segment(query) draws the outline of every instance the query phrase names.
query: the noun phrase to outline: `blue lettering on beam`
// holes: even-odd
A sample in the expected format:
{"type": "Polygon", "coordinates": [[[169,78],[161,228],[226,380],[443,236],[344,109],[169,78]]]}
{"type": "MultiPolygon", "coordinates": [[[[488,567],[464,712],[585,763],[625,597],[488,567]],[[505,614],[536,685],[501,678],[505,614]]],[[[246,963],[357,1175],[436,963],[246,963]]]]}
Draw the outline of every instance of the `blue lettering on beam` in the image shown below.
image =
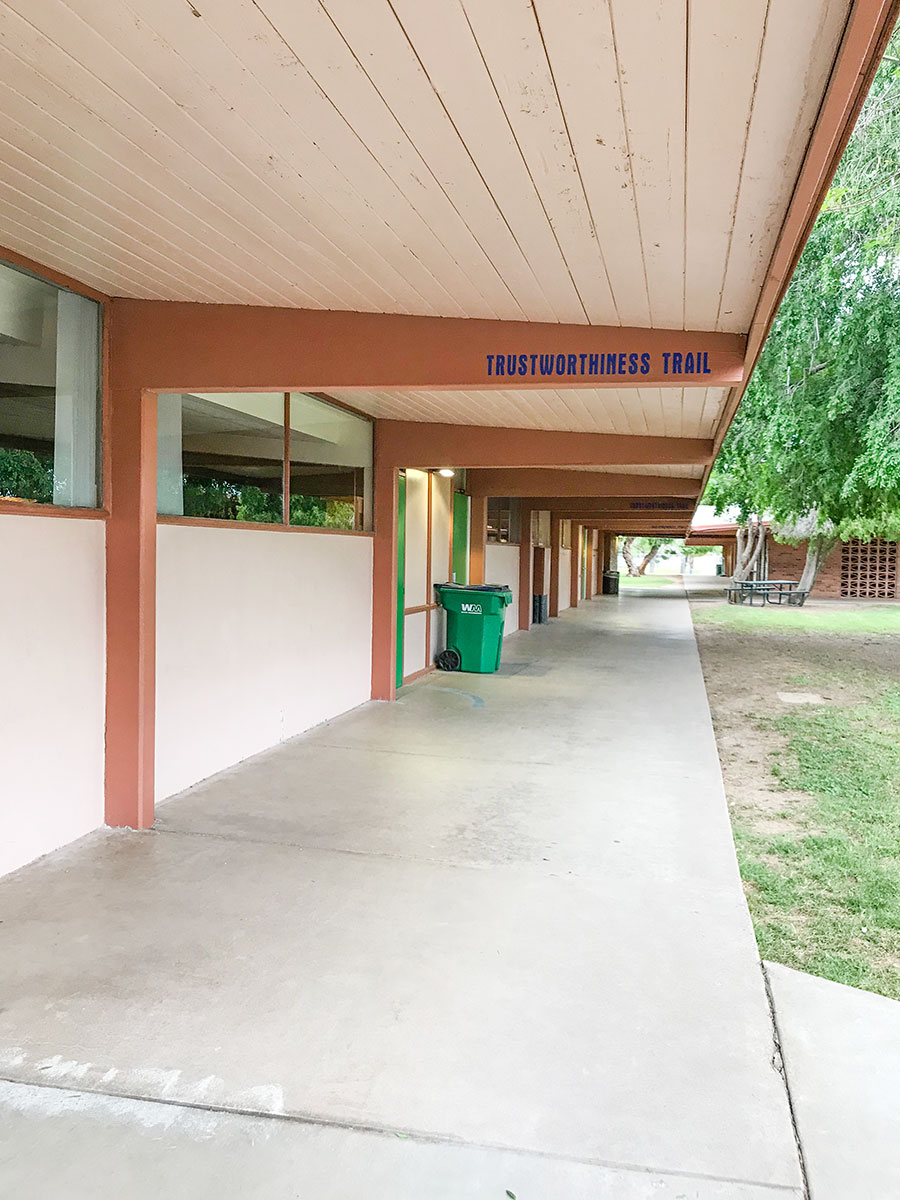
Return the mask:
{"type": "MultiPolygon", "coordinates": [[[[485,356],[486,373],[489,378],[513,376],[550,378],[554,376],[622,376],[649,375],[654,367],[654,356],[648,351],[638,352],[584,352],[560,354],[522,353],[493,353],[485,356]]],[[[668,376],[712,375],[708,351],[668,351],[657,356],[655,365],[658,371],[661,358],[662,374],[668,376]]]]}

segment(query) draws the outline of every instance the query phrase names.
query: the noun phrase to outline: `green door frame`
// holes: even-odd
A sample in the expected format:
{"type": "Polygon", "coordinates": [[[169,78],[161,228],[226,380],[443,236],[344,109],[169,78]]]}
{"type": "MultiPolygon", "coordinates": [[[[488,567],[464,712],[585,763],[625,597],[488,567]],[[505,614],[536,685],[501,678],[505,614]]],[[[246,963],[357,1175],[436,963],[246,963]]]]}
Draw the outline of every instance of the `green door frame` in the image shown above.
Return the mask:
{"type": "Polygon", "coordinates": [[[454,492],[452,514],[452,560],[453,582],[463,584],[469,584],[470,499],[468,495],[462,492],[454,492]]]}

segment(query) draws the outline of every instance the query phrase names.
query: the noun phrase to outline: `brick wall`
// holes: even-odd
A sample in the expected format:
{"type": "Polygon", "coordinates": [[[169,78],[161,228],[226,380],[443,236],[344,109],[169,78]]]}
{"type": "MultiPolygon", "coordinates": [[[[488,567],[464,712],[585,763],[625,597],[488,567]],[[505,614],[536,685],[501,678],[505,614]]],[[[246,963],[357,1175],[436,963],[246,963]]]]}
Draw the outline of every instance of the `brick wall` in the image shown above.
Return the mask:
{"type": "MultiPolygon", "coordinates": [[[[768,579],[800,579],[805,565],[807,546],[805,542],[795,546],[776,542],[770,535],[768,542],[768,579]]],[[[841,546],[839,542],[828,557],[814,585],[811,596],[822,598],[839,598],[841,594],[841,576],[842,554],[841,546]]]]}

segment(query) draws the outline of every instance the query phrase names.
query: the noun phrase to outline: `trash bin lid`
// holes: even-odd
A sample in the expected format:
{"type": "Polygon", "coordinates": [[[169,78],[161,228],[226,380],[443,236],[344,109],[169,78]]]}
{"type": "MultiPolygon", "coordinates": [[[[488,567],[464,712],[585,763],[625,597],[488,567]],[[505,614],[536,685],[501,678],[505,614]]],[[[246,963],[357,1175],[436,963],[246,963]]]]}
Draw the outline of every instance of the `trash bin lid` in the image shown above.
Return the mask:
{"type": "Polygon", "coordinates": [[[436,589],[443,590],[450,590],[492,592],[511,592],[510,586],[506,585],[490,584],[472,585],[453,583],[441,583],[434,585],[436,589]]]}

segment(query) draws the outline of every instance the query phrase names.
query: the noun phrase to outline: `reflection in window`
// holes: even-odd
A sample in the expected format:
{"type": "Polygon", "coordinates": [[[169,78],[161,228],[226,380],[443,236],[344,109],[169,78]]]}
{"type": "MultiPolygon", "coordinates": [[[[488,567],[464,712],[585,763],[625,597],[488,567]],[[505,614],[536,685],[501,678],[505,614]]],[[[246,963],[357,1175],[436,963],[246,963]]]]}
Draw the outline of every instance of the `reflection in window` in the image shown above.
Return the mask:
{"type": "Polygon", "coordinates": [[[506,498],[489,498],[487,502],[487,541],[500,543],[515,542],[518,537],[516,501],[506,498]]]}
{"type": "Polygon", "coordinates": [[[158,508],[161,513],[244,522],[282,523],[283,517],[283,427],[284,401],[281,393],[207,395],[171,393],[158,396],[158,508]]]}
{"type": "Polygon", "coordinates": [[[290,524],[352,530],[363,530],[365,514],[371,509],[368,500],[371,486],[372,434],[371,422],[308,395],[295,393],[290,396],[290,524]]]}
{"type": "Polygon", "coordinates": [[[98,504],[100,401],[100,306],[94,302],[0,263],[0,497],[73,507],[94,507],[98,504]]]}
{"type": "Polygon", "coordinates": [[[158,512],[200,518],[358,530],[364,528],[371,486],[372,423],[303,393],[288,397],[289,437],[285,439],[285,393],[160,394],[158,404],[158,512]],[[284,478],[290,478],[287,512],[284,503],[284,478]]]}

